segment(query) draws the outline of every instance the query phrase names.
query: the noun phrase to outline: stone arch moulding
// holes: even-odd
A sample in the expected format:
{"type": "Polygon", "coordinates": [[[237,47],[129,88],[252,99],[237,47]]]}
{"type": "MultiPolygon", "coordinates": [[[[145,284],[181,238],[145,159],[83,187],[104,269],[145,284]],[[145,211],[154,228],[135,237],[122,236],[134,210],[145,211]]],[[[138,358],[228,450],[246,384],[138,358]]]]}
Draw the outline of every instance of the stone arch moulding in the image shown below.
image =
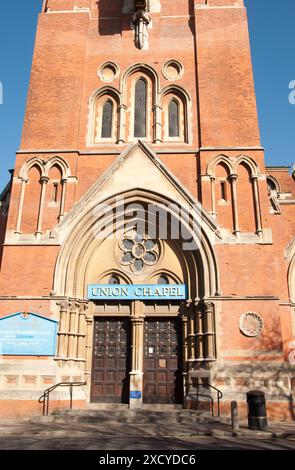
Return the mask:
{"type": "Polygon", "coordinates": [[[123,102],[126,106],[128,95],[128,80],[130,76],[137,72],[140,72],[149,76],[153,83],[153,100],[154,104],[158,104],[158,99],[160,92],[160,81],[158,73],[150,66],[144,63],[138,63],[133,65],[125,70],[121,77],[120,84],[120,89],[122,96],[123,102]]]}
{"type": "Polygon", "coordinates": [[[63,180],[67,180],[71,175],[70,169],[67,162],[62,158],[58,156],[54,156],[47,161],[44,168],[45,176],[49,176],[49,172],[52,167],[56,166],[61,170],[62,178],[63,180]]]}
{"type": "Polygon", "coordinates": [[[97,279],[98,283],[102,283],[102,281],[103,279],[114,275],[125,282],[125,284],[132,284],[132,281],[130,277],[124,272],[114,267],[114,269],[110,269],[99,274],[98,278],[97,279]]]}
{"type": "Polygon", "coordinates": [[[231,159],[227,156],[223,154],[221,154],[214,159],[208,164],[207,171],[207,175],[211,177],[215,177],[215,170],[218,164],[222,163],[225,165],[229,172],[229,174],[233,174],[234,173],[234,169],[232,159],[231,159]]]}
{"type": "Polygon", "coordinates": [[[267,183],[269,179],[275,186],[277,194],[281,193],[281,187],[279,181],[272,175],[267,174],[266,176],[267,180],[267,183]]]}
{"type": "Polygon", "coordinates": [[[86,140],[86,145],[89,147],[95,145],[95,134],[96,120],[97,106],[98,100],[104,96],[106,97],[108,96],[112,98],[115,102],[117,106],[117,110],[115,110],[118,116],[117,128],[116,137],[116,142],[119,143],[120,141],[125,142],[125,139],[122,140],[122,135],[123,125],[121,117],[119,114],[122,107],[122,97],[121,93],[117,89],[110,85],[108,85],[95,90],[93,94],[90,96],[88,104],[88,126],[86,140]]]}
{"type": "Polygon", "coordinates": [[[258,177],[260,174],[259,168],[257,164],[251,157],[244,155],[240,155],[234,160],[233,167],[233,171],[236,175],[237,173],[239,164],[243,164],[249,168],[252,177],[258,177]]]}
{"type": "MultiPolygon", "coordinates": [[[[118,230],[118,224],[122,223],[120,210],[116,210],[117,220],[111,215],[99,218],[96,214],[94,206],[83,215],[70,232],[64,242],[57,261],[54,280],[54,294],[84,299],[86,292],[85,282],[88,264],[94,252],[99,248],[103,241],[96,236],[100,226],[107,227],[103,237],[112,236],[114,224],[118,230]]],[[[219,277],[215,253],[208,234],[202,225],[194,226],[194,220],[188,221],[180,217],[179,210],[170,213],[177,223],[182,224],[183,233],[190,233],[196,249],[189,251],[183,251],[183,262],[185,267],[190,299],[215,296],[219,291],[219,277]]],[[[134,190],[124,195],[124,203],[128,204],[133,202],[162,204],[164,208],[167,203],[176,208],[175,201],[169,200],[158,194],[152,194],[142,190],[134,190]]],[[[117,194],[103,202],[113,208],[117,199],[121,195],[117,194]]],[[[179,249],[179,254],[183,250],[179,249]]],[[[201,213],[196,218],[200,217],[201,213]]]]}
{"type": "Polygon", "coordinates": [[[192,101],[190,96],[187,91],[178,85],[168,85],[161,90],[160,95],[160,109],[163,110],[163,102],[164,98],[168,95],[175,96],[182,101],[183,109],[184,117],[183,115],[184,137],[184,142],[190,144],[192,143],[192,137],[193,139],[192,130],[192,101]]]}
{"type": "Polygon", "coordinates": [[[28,174],[30,170],[33,166],[37,166],[40,169],[41,177],[48,177],[49,172],[52,167],[56,165],[60,168],[62,175],[62,179],[67,179],[71,174],[70,169],[67,162],[62,158],[58,156],[55,156],[46,161],[37,156],[34,156],[25,162],[22,166],[19,173],[19,179],[28,179],[28,174]]]}
{"type": "Polygon", "coordinates": [[[40,196],[38,214],[37,227],[34,233],[33,226],[31,231],[34,236],[39,240],[43,234],[42,227],[45,197],[46,193],[46,186],[49,180],[49,174],[50,170],[53,166],[57,166],[61,172],[62,180],[61,179],[62,189],[59,218],[58,216],[58,221],[60,221],[64,215],[66,191],[66,184],[71,175],[70,169],[67,162],[62,158],[58,156],[55,156],[46,161],[37,156],[34,156],[25,162],[21,168],[18,177],[18,179],[21,185],[20,192],[18,209],[14,233],[14,237],[18,239],[22,236],[22,223],[25,200],[26,188],[27,184],[29,181],[29,172],[33,167],[37,167],[40,172],[40,196]]]}
{"type": "Polygon", "coordinates": [[[41,177],[46,176],[45,169],[46,161],[37,156],[34,156],[25,162],[22,166],[20,170],[18,178],[21,180],[27,180],[28,178],[29,171],[30,171],[32,167],[36,166],[38,167],[40,171],[41,177]]]}
{"type": "Polygon", "coordinates": [[[162,275],[165,276],[166,276],[171,279],[172,279],[175,284],[179,284],[183,281],[171,271],[167,269],[158,269],[154,271],[148,276],[150,280],[154,279],[162,275]]]}

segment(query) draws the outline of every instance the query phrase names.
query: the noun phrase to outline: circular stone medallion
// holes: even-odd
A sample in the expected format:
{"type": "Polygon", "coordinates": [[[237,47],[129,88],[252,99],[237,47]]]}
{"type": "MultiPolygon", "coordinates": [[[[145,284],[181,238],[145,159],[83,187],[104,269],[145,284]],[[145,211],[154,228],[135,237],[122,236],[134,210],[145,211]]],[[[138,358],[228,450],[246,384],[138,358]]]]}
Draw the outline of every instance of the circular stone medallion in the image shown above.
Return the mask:
{"type": "Polygon", "coordinates": [[[264,323],[262,318],[259,314],[252,312],[248,312],[243,314],[240,318],[239,325],[241,331],[245,336],[252,337],[256,337],[260,335],[263,329],[264,323]]]}
{"type": "Polygon", "coordinates": [[[175,60],[170,60],[163,65],[162,70],[163,75],[167,80],[174,81],[178,80],[182,77],[184,73],[184,69],[183,65],[179,62],[175,60]]]}
{"type": "Polygon", "coordinates": [[[103,81],[109,83],[115,80],[118,76],[120,72],[118,65],[112,62],[106,62],[99,68],[98,73],[99,78],[103,81]]]}

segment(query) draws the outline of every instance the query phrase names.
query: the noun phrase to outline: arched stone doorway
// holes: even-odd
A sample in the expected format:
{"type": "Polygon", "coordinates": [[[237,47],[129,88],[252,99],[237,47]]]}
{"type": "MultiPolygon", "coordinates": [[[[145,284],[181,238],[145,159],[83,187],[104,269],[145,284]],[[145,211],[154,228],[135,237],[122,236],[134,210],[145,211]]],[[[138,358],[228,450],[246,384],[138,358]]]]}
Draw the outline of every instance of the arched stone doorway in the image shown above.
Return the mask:
{"type": "Polygon", "coordinates": [[[109,213],[92,210],[84,215],[71,233],[61,252],[56,271],[56,287],[63,288],[59,294],[69,298],[69,303],[61,302],[61,320],[57,361],[63,366],[69,362],[85,370],[85,374],[88,379],[88,400],[107,402],[128,402],[134,407],[150,402],[167,403],[182,403],[190,387],[190,371],[204,368],[208,370],[216,358],[215,317],[213,298],[218,291],[218,278],[213,250],[206,232],[201,212],[196,211],[195,217],[188,211],[185,216],[178,205],[162,196],[137,190],[123,195],[119,203],[117,196],[108,200],[109,213]],[[164,283],[171,286],[184,285],[188,288],[186,300],[174,300],[173,296],[167,300],[91,301],[87,298],[87,286],[92,285],[160,285],[164,283]],[[161,237],[161,230],[167,222],[167,233],[161,237]],[[149,217],[154,207],[157,211],[158,217],[149,217]],[[66,321],[69,328],[69,334],[64,334],[66,321]]]}
{"type": "Polygon", "coordinates": [[[216,259],[213,246],[220,235],[214,221],[177,180],[158,157],[143,142],[138,142],[123,153],[63,220],[58,228],[58,235],[62,245],[55,272],[53,295],[61,299],[56,308],[60,311],[60,325],[57,360],[60,367],[83,370],[88,384],[86,394],[87,400],[126,400],[133,406],[138,406],[155,396],[157,401],[183,401],[191,386],[190,371],[209,368],[216,359],[215,311],[214,297],[219,294],[219,280],[216,259]],[[173,295],[163,300],[150,301],[145,299],[135,299],[110,301],[90,300],[87,286],[119,283],[128,286],[148,285],[155,286],[159,282],[172,286],[185,285],[187,294],[182,298],[173,299],[173,295]],[[118,356],[107,364],[108,355],[106,351],[111,345],[113,338],[118,356]],[[100,365],[94,361],[96,356],[101,358],[100,365]],[[122,345],[122,358],[118,352],[122,345]]]}

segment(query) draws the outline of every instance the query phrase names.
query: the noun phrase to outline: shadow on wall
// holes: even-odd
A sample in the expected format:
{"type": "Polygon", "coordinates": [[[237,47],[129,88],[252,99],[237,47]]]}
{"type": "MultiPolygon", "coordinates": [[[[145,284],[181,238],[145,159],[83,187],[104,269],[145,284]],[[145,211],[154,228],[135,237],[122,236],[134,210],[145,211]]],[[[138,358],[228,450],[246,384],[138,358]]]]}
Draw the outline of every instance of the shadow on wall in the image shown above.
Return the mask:
{"type": "Polygon", "coordinates": [[[263,331],[260,337],[252,339],[258,342],[260,351],[257,355],[257,359],[251,363],[244,363],[237,367],[235,373],[241,377],[247,377],[247,383],[243,384],[249,389],[259,389],[265,392],[266,400],[270,399],[287,400],[289,411],[289,416],[283,417],[295,421],[295,403],[294,399],[295,377],[295,367],[289,353],[285,354],[285,363],[278,363],[277,367],[273,367],[275,363],[263,360],[263,356],[267,356],[269,352],[277,352],[281,351],[283,346],[278,332],[278,325],[274,322],[269,327],[268,331],[263,331]],[[261,360],[258,359],[261,355],[261,360]]]}
{"type": "Polygon", "coordinates": [[[100,36],[108,35],[112,35],[121,34],[123,30],[130,30],[131,26],[132,12],[128,12],[128,7],[125,15],[121,16],[125,9],[126,0],[99,0],[96,2],[98,10],[98,31],[100,36]]]}

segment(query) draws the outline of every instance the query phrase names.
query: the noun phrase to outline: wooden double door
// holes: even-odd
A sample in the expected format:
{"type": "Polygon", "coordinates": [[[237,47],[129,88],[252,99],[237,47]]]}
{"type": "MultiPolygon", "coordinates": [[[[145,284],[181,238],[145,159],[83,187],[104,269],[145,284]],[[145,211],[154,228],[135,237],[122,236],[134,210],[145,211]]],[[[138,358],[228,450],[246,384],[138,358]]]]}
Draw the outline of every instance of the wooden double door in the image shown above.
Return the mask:
{"type": "MultiPolygon", "coordinates": [[[[182,388],[182,363],[181,324],[179,318],[146,318],[144,323],[143,366],[144,377],[143,388],[143,403],[182,403],[183,399],[182,388]]],[[[129,374],[131,370],[131,341],[132,335],[130,318],[96,318],[94,325],[94,336],[91,402],[110,402],[129,403],[129,374]]]]}

